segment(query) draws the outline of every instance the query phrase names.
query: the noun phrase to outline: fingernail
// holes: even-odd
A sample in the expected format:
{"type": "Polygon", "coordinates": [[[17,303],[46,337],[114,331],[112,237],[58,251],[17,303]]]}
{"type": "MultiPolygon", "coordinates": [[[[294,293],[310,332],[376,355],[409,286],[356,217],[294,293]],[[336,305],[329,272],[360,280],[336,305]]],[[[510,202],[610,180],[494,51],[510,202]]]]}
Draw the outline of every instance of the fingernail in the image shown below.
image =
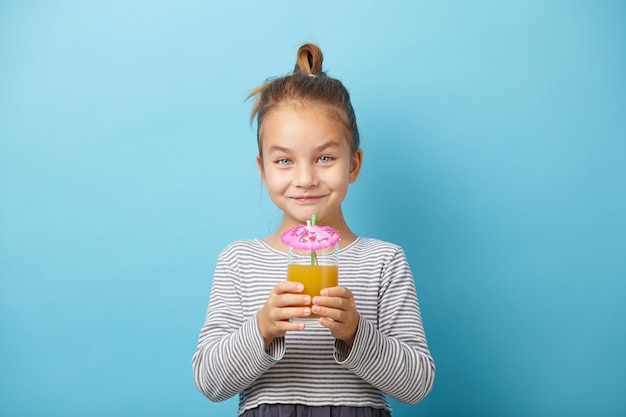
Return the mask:
{"type": "Polygon", "coordinates": [[[303,301],[305,305],[306,304],[311,304],[311,301],[310,296],[305,296],[303,301]]]}

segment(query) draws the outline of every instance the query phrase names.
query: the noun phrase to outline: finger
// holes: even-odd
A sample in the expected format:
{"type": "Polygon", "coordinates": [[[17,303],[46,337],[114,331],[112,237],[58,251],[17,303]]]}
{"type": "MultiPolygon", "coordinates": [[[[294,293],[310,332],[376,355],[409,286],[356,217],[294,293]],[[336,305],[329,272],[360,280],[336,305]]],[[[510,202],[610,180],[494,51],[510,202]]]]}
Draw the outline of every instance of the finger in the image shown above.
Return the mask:
{"type": "Polygon", "coordinates": [[[341,286],[336,286],[334,287],[330,287],[322,289],[320,294],[323,296],[330,297],[340,297],[347,298],[352,297],[352,293],[348,288],[341,286]]]}
{"type": "Polygon", "coordinates": [[[325,317],[319,317],[319,322],[322,326],[326,327],[332,331],[340,329],[343,325],[342,323],[336,321],[331,318],[325,317]]]}
{"type": "Polygon", "coordinates": [[[283,321],[277,322],[276,327],[279,331],[277,332],[284,336],[285,332],[302,330],[306,327],[305,323],[296,321],[290,321],[287,320],[283,321]]]}
{"type": "Polygon", "coordinates": [[[344,311],[339,309],[326,307],[321,305],[313,305],[311,308],[312,313],[325,318],[330,319],[337,322],[341,322],[341,319],[344,315],[344,311]]]}
{"type": "Polygon", "coordinates": [[[304,286],[302,283],[290,281],[281,281],[274,287],[272,291],[276,294],[291,293],[299,293],[304,290],[304,286]]]}
{"type": "Polygon", "coordinates": [[[311,311],[315,314],[321,317],[327,318],[337,323],[343,323],[353,327],[358,320],[358,313],[356,308],[348,309],[342,309],[324,306],[322,305],[312,305],[311,311]]]}
{"type": "Polygon", "coordinates": [[[315,296],[312,301],[312,304],[322,306],[343,310],[348,310],[354,307],[354,303],[351,298],[333,297],[315,296]]]}
{"type": "Polygon", "coordinates": [[[282,308],[274,309],[271,316],[271,320],[277,322],[287,322],[293,318],[300,318],[309,317],[311,314],[311,308],[307,306],[305,307],[286,307],[282,308]]]}
{"type": "Polygon", "coordinates": [[[305,295],[288,293],[284,293],[274,297],[273,302],[273,306],[280,308],[298,306],[307,306],[311,305],[311,298],[309,295],[305,295]]]}

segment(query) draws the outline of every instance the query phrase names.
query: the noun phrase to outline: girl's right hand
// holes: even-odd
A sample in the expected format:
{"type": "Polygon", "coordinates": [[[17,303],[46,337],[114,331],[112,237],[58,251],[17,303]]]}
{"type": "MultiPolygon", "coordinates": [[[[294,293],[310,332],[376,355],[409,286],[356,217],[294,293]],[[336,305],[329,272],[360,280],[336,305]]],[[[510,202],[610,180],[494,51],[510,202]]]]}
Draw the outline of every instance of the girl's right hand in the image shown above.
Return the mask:
{"type": "Polygon", "coordinates": [[[308,295],[298,294],[304,290],[303,284],[289,281],[282,281],[273,288],[265,304],[259,311],[257,315],[258,324],[260,332],[265,342],[265,349],[267,350],[270,344],[275,338],[284,336],[287,331],[301,330],[305,328],[304,322],[290,322],[290,319],[297,317],[306,317],[310,316],[311,312],[310,306],[311,300],[308,295]]]}

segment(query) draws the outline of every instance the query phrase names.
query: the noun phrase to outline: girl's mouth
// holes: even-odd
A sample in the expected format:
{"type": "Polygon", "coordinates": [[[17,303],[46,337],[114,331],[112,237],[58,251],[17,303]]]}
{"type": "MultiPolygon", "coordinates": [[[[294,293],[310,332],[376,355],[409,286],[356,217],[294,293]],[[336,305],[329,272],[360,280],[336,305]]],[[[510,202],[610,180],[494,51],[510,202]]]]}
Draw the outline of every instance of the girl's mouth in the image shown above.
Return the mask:
{"type": "Polygon", "coordinates": [[[314,203],[318,201],[323,197],[320,196],[301,196],[297,197],[293,197],[293,199],[299,203],[305,204],[309,204],[314,203]]]}

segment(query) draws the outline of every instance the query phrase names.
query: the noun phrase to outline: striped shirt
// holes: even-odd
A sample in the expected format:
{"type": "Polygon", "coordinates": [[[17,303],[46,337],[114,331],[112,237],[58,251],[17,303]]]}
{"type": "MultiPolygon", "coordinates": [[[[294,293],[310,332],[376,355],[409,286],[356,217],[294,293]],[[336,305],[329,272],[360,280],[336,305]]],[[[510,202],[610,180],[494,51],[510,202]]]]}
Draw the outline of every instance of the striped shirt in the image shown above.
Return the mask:
{"type": "Polygon", "coordinates": [[[256,314],[265,303],[272,288],[286,277],[287,255],[270,247],[261,240],[241,240],[230,244],[218,257],[205,323],[200,332],[197,349],[192,360],[196,385],[203,394],[213,401],[222,401],[239,393],[239,414],[261,404],[302,404],[312,406],[340,405],[345,406],[383,408],[391,411],[386,395],[407,403],[416,403],[427,395],[433,384],[435,367],[427,345],[412,274],[404,252],[400,246],[374,239],[360,237],[339,252],[339,284],[352,290],[361,317],[352,348],[332,337],[328,329],[320,325],[317,319],[304,319],[307,329],[287,333],[285,337],[274,339],[267,352],[257,324],[256,314]]]}

